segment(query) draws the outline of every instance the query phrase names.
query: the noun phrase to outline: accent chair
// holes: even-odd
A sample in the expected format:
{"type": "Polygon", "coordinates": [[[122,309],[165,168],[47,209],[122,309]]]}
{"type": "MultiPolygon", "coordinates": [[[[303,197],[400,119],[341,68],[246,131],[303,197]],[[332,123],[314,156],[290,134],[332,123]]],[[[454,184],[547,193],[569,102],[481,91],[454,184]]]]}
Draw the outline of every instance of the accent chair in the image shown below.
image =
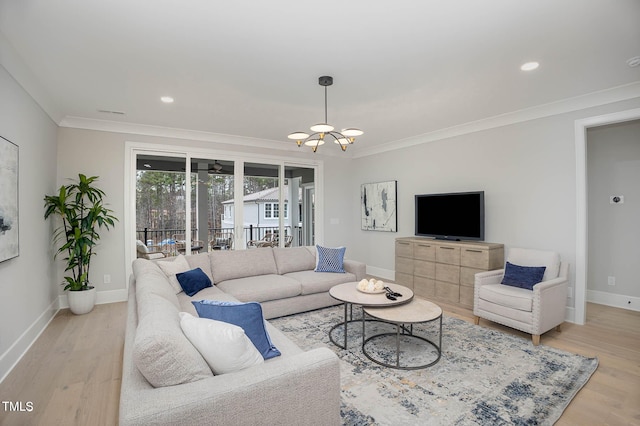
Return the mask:
{"type": "Polygon", "coordinates": [[[475,274],[474,302],[474,321],[477,326],[481,318],[495,322],[531,334],[533,344],[537,346],[540,341],[540,335],[555,327],[560,332],[560,326],[565,320],[569,264],[561,261],[558,253],[547,251],[518,248],[513,248],[508,251],[507,263],[504,269],[483,272],[475,274]]]}
{"type": "Polygon", "coordinates": [[[138,258],[144,258],[150,260],[158,259],[165,257],[164,253],[160,251],[152,251],[140,240],[136,240],[136,252],[138,258]]]}

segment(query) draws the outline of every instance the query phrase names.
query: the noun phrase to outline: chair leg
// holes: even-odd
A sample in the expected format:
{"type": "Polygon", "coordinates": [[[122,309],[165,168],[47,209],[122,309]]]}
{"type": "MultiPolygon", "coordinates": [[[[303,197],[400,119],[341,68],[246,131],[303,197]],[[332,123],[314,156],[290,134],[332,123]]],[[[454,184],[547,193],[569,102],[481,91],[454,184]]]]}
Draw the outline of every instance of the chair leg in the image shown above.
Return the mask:
{"type": "Polygon", "coordinates": [[[480,317],[478,316],[474,316],[474,323],[475,325],[479,325],[480,317]]]}
{"type": "Polygon", "coordinates": [[[540,342],[540,335],[532,335],[532,341],[534,346],[538,346],[540,342]]]}

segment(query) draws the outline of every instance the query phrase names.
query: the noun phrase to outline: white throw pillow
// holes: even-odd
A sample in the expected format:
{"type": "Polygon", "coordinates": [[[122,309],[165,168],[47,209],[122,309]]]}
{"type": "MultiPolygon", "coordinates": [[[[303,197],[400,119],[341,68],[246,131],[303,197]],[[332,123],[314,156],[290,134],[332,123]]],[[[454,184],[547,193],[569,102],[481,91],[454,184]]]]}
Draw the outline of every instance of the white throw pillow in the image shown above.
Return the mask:
{"type": "Polygon", "coordinates": [[[199,318],[185,312],[180,312],[180,324],[184,333],[190,341],[203,357],[215,375],[236,371],[263,363],[263,358],[241,327],[229,323],[203,318],[199,318]]]}
{"type": "Polygon", "coordinates": [[[172,261],[161,261],[156,263],[168,278],[171,285],[174,289],[176,295],[183,291],[181,286],[177,279],[176,274],[181,273],[188,271],[192,269],[188,263],[187,259],[181,254],[172,261]]]}

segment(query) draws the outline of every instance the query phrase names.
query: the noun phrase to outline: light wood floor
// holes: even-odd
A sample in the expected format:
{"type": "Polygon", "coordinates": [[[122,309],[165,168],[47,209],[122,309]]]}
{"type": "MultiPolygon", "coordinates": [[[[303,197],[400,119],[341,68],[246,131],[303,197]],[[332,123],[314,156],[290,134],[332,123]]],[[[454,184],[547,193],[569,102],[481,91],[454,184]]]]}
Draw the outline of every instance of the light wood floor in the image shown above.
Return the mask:
{"type": "MultiPolygon", "coordinates": [[[[0,385],[0,400],[33,404],[32,412],[6,412],[0,404],[0,425],[117,425],[121,366],[126,310],[125,302],[98,306],[89,315],[75,316],[66,310],[61,311],[10,374],[0,385]]],[[[575,353],[599,358],[599,367],[587,384],[576,396],[556,425],[640,425],[640,313],[598,305],[588,304],[587,325],[564,324],[561,332],[551,331],[542,336],[541,343],[575,353]]],[[[447,314],[472,322],[473,315],[469,310],[441,304],[447,314]]],[[[481,320],[481,325],[524,336],[520,332],[481,320]]]]}

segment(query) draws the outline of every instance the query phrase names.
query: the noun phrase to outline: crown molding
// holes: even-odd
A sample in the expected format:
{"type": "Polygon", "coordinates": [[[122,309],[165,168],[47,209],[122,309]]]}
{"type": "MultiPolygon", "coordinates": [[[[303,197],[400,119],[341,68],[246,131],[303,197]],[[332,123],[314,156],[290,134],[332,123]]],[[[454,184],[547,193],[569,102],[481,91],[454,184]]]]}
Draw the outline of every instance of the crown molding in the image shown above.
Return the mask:
{"type": "Polygon", "coordinates": [[[223,144],[238,145],[288,151],[293,151],[296,147],[284,142],[247,137],[194,130],[130,123],[70,116],[66,116],[60,121],[59,126],[62,127],[139,135],[168,138],[218,143],[223,144]]]}
{"type": "MultiPolygon", "coordinates": [[[[119,133],[196,141],[210,142],[214,143],[268,149],[289,152],[299,152],[300,148],[289,141],[279,141],[216,133],[203,131],[157,126],[113,121],[70,116],[66,116],[57,124],[61,127],[119,133]]],[[[333,152],[327,151],[317,156],[346,156],[342,151],[333,152]]]]}
{"type": "Polygon", "coordinates": [[[576,111],[640,97],[640,80],[633,83],[591,93],[529,108],[515,111],[427,133],[366,148],[362,148],[354,152],[353,158],[361,158],[436,141],[453,137],[485,130],[556,115],[576,111]]]}

